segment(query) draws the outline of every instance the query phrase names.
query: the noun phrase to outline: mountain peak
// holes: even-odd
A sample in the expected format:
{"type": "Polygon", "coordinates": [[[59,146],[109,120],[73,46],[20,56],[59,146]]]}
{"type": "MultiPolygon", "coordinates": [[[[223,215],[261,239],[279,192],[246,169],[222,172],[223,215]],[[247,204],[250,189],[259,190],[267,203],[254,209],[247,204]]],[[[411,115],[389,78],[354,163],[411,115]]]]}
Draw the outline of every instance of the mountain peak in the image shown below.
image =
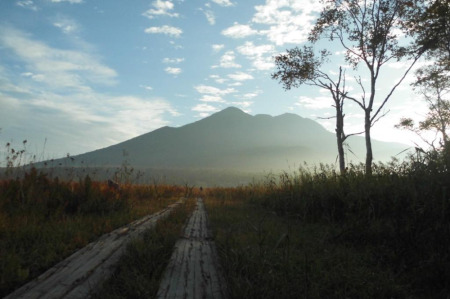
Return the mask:
{"type": "Polygon", "coordinates": [[[234,107],[229,107],[221,111],[215,113],[204,119],[205,120],[221,120],[229,122],[233,122],[245,119],[251,118],[251,115],[248,114],[238,108],[234,107]]]}
{"type": "Polygon", "coordinates": [[[217,114],[237,115],[249,115],[240,109],[236,107],[231,106],[221,111],[216,113],[217,114]]]}

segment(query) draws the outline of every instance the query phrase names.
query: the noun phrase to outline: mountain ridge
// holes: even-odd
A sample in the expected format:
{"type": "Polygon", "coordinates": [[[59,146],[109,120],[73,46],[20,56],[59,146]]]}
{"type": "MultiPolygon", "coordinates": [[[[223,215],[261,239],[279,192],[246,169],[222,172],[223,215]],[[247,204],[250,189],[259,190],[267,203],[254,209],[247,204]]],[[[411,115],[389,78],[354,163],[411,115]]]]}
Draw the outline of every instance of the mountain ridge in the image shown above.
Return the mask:
{"type": "MultiPolygon", "coordinates": [[[[120,167],[125,162],[130,166],[135,168],[182,169],[209,169],[254,172],[283,170],[290,166],[288,163],[300,164],[305,161],[311,164],[323,162],[331,164],[335,163],[337,152],[335,134],[326,130],[323,126],[313,120],[291,113],[286,113],[276,116],[271,116],[266,114],[250,115],[235,107],[229,107],[207,117],[180,127],[174,127],[166,126],[114,145],[72,157],[75,162],[75,166],[88,165],[95,167],[120,167]]],[[[384,155],[384,160],[404,149],[405,145],[374,141],[374,151],[376,159],[380,151],[386,151],[388,156],[384,155]]],[[[351,138],[349,142],[353,151],[360,157],[360,161],[364,158],[365,150],[364,138],[356,136],[351,138]]]]}

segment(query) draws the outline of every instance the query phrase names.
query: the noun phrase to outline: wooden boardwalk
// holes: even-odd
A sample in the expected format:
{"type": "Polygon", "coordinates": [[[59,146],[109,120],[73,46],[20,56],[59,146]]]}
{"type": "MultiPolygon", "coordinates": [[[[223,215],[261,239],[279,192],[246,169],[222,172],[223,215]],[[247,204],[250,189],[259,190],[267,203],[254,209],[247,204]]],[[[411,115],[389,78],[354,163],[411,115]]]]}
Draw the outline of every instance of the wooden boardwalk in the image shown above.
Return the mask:
{"type": "Polygon", "coordinates": [[[153,227],[159,219],[168,216],[170,212],[185,200],[181,199],[176,203],[156,213],[145,217],[129,224],[110,233],[104,235],[96,241],[89,244],[66,259],[44,273],[37,278],[8,295],[5,299],[28,298],[44,298],[48,299],[59,298],[70,298],[76,299],[89,297],[90,292],[94,289],[104,280],[109,277],[123,252],[128,241],[136,237],[146,230],[153,227]]]}
{"type": "Polygon", "coordinates": [[[164,273],[157,296],[157,298],[169,298],[173,299],[180,298],[227,298],[226,286],[220,271],[215,246],[208,231],[206,213],[202,199],[198,199],[196,208],[193,213],[185,229],[184,234],[176,244],[169,264],[164,273]]]}

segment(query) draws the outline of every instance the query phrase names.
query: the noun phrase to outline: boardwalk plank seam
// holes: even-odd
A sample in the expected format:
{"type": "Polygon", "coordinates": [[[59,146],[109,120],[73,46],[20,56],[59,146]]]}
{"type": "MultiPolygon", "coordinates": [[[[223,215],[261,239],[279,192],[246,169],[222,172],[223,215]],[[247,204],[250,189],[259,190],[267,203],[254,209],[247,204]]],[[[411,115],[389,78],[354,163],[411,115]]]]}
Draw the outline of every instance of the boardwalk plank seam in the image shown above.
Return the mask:
{"type": "Polygon", "coordinates": [[[202,199],[198,199],[196,208],[192,214],[185,228],[184,233],[178,240],[168,266],[163,275],[157,297],[161,299],[196,298],[227,298],[227,291],[225,282],[221,273],[214,242],[213,241],[207,226],[207,216],[202,199]]]}

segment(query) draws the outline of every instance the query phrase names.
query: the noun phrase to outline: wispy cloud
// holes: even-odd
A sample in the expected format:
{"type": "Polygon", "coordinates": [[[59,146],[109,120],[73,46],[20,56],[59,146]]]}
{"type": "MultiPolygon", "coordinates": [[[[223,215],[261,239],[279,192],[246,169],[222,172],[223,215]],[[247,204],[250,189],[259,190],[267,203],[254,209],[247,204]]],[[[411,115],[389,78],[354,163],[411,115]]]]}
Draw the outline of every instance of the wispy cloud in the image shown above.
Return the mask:
{"type": "Polygon", "coordinates": [[[79,26],[77,22],[70,18],[65,16],[61,16],[56,17],[53,23],[54,26],[60,29],[65,34],[72,34],[78,32],[79,28],[79,26]]]}
{"type": "Polygon", "coordinates": [[[223,78],[218,75],[210,75],[209,77],[215,81],[216,82],[220,84],[222,84],[226,82],[227,81],[229,80],[224,78],[223,78]]]}
{"type": "Polygon", "coordinates": [[[224,48],[224,44],[214,44],[213,43],[212,48],[215,52],[219,52],[220,51],[224,48]]]}
{"type": "Polygon", "coordinates": [[[210,102],[221,103],[225,102],[221,96],[209,95],[203,95],[200,99],[200,101],[205,102],[210,102]]]}
{"type": "Polygon", "coordinates": [[[235,38],[243,38],[257,34],[258,32],[250,27],[249,25],[244,25],[236,23],[234,25],[222,31],[222,34],[228,37],[235,38]]]}
{"type": "MultiPolygon", "coordinates": [[[[78,50],[63,50],[54,48],[33,38],[21,31],[10,27],[0,27],[0,48],[2,52],[8,51],[15,59],[16,66],[25,71],[17,75],[0,65],[0,93],[2,100],[2,109],[0,109],[0,119],[7,123],[13,123],[17,125],[5,128],[3,135],[8,138],[16,138],[22,136],[37,145],[47,139],[49,148],[58,148],[57,156],[64,152],[75,154],[103,147],[126,140],[168,124],[167,115],[177,116],[178,112],[165,99],[141,97],[130,95],[118,95],[104,94],[97,91],[97,84],[110,84],[115,82],[117,75],[115,71],[102,63],[92,54],[78,50]],[[73,148],[79,151],[74,153],[73,148]]],[[[149,86],[141,87],[151,90],[149,86]]]]}
{"type": "Polygon", "coordinates": [[[199,93],[204,94],[219,96],[223,96],[229,94],[234,93],[237,91],[233,88],[221,89],[211,86],[205,85],[199,85],[194,87],[199,93]]]}
{"type": "Polygon", "coordinates": [[[201,117],[206,117],[210,115],[215,112],[219,111],[219,109],[211,105],[204,103],[200,104],[198,104],[194,106],[191,110],[194,111],[199,112],[198,116],[201,117]]]}
{"type": "Polygon", "coordinates": [[[177,64],[182,62],[186,60],[183,58],[165,58],[161,61],[164,63],[169,64],[177,64]]]}
{"type": "Polygon", "coordinates": [[[75,154],[100,148],[123,141],[169,124],[165,117],[167,113],[175,116],[179,115],[166,100],[155,98],[151,99],[131,96],[121,96],[113,97],[91,92],[92,93],[73,94],[62,96],[52,93],[47,93],[43,96],[36,95],[26,100],[22,99],[15,104],[10,105],[0,113],[2,119],[21,124],[18,132],[14,132],[16,136],[21,136],[25,139],[34,139],[34,143],[38,144],[47,138],[49,143],[61,144],[57,147],[60,152],[68,152],[75,154]],[[80,152],[71,152],[77,148],[80,152]]]}
{"type": "Polygon", "coordinates": [[[234,5],[231,1],[227,0],[213,0],[211,1],[221,6],[228,7],[228,6],[232,6],[234,5]]]}
{"type": "Polygon", "coordinates": [[[139,85],[139,87],[143,88],[149,91],[152,91],[153,89],[153,87],[146,85],[139,85]]]}
{"type": "Polygon", "coordinates": [[[39,10],[38,9],[38,8],[34,3],[32,0],[23,0],[21,1],[17,1],[16,4],[17,5],[21,7],[35,11],[39,10]]]}
{"type": "Polygon", "coordinates": [[[178,38],[183,32],[180,28],[164,25],[165,26],[157,27],[150,27],[145,29],[145,33],[152,34],[163,34],[171,36],[178,38]]]}
{"type": "Polygon", "coordinates": [[[152,3],[153,8],[148,10],[142,14],[146,17],[152,19],[158,16],[179,17],[179,15],[180,14],[171,12],[174,8],[174,4],[170,1],[167,1],[157,0],[153,2],[152,3]]]}
{"type": "Polygon", "coordinates": [[[21,31],[8,27],[0,27],[0,44],[22,60],[27,71],[24,73],[31,73],[29,77],[44,84],[49,88],[56,90],[69,88],[81,90],[88,89],[88,83],[105,84],[113,84],[117,75],[116,71],[103,64],[93,55],[81,51],[69,50],[64,50],[52,48],[41,42],[33,39],[21,31]]]}
{"type": "Polygon", "coordinates": [[[233,74],[229,74],[228,77],[236,81],[243,81],[255,79],[254,78],[252,75],[242,72],[237,72],[233,74]]]}
{"type": "Polygon", "coordinates": [[[176,75],[180,74],[182,71],[182,69],[181,68],[167,67],[166,69],[165,67],[165,72],[169,74],[176,75]]]}
{"type": "Polygon", "coordinates": [[[283,1],[273,0],[266,0],[266,4],[255,6],[256,13],[251,21],[256,24],[269,26],[268,30],[260,30],[259,33],[266,35],[269,40],[280,46],[289,43],[299,44],[306,41],[308,34],[317,18],[316,14],[321,10],[322,6],[317,0],[305,0],[301,1],[295,0],[287,0],[283,1]]]}
{"type": "Polygon", "coordinates": [[[316,97],[312,97],[300,96],[298,100],[295,104],[297,106],[306,107],[304,108],[313,109],[328,109],[332,106],[332,102],[329,97],[321,96],[316,97]]]}
{"type": "Polygon", "coordinates": [[[200,12],[201,10],[204,14],[207,20],[210,25],[215,25],[216,21],[216,18],[213,11],[208,8],[206,9],[200,8],[200,12]]]}
{"type": "Polygon", "coordinates": [[[273,68],[274,64],[272,56],[275,52],[275,47],[270,44],[261,45],[257,46],[252,42],[247,41],[244,45],[237,47],[237,51],[251,60],[254,67],[259,70],[269,70],[273,68]]]}
{"type": "Polygon", "coordinates": [[[246,93],[240,96],[241,99],[249,100],[252,99],[256,97],[262,93],[261,91],[256,91],[254,92],[246,93]]]}
{"type": "Polygon", "coordinates": [[[85,2],[82,0],[50,0],[50,2],[56,3],[67,2],[71,4],[79,4],[85,2]]]}
{"type": "Polygon", "coordinates": [[[241,68],[241,65],[235,62],[235,56],[234,51],[228,51],[224,53],[220,60],[220,67],[225,68],[241,68]]]}
{"type": "Polygon", "coordinates": [[[250,101],[235,101],[230,103],[240,108],[245,112],[248,113],[252,112],[250,111],[252,110],[248,108],[252,105],[253,105],[254,102],[250,101]]]}

